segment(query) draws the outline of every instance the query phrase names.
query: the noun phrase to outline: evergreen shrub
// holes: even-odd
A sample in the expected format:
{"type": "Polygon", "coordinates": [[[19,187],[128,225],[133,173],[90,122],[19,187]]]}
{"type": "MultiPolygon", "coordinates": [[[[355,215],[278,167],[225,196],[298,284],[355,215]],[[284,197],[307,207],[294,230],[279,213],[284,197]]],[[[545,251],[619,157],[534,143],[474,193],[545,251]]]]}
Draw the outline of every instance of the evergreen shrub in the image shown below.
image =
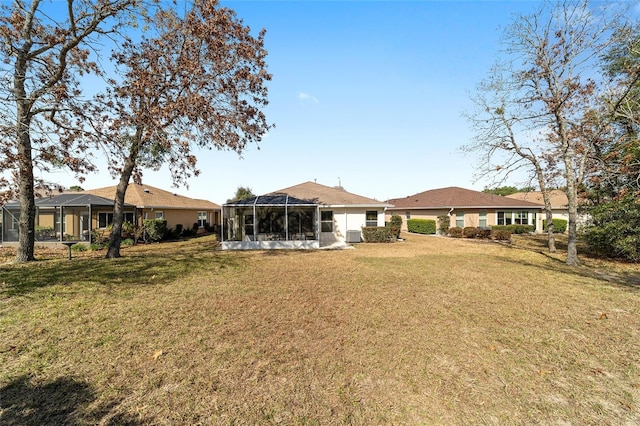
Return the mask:
{"type": "MultiPolygon", "coordinates": [[[[552,219],[553,225],[553,232],[556,233],[565,233],[567,228],[567,220],[556,218],[552,219]]],[[[546,219],[544,220],[543,221],[543,230],[547,231],[547,223],[546,219]]]]}
{"type": "Polygon", "coordinates": [[[423,234],[436,234],[436,221],[429,219],[407,219],[407,228],[409,232],[423,234]]]}
{"type": "Polygon", "coordinates": [[[449,228],[448,233],[450,237],[457,238],[461,238],[463,235],[463,229],[459,227],[451,227],[453,228],[449,228]]]}
{"type": "Polygon", "coordinates": [[[390,242],[394,240],[391,228],[389,227],[379,227],[362,227],[362,233],[364,242],[368,243],[383,242],[390,242]]]}

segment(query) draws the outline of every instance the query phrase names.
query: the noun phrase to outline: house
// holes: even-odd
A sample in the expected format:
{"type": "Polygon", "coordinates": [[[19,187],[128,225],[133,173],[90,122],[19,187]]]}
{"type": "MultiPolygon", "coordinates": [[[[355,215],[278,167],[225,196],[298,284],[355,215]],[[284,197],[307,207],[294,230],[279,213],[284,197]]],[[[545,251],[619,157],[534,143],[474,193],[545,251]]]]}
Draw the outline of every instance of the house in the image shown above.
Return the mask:
{"type": "MultiPolygon", "coordinates": [[[[550,201],[553,218],[562,219],[568,221],[568,198],[564,191],[556,189],[550,191],[550,201]]],[[[513,199],[528,201],[544,205],[544,202],[542,192],[538,191],[534,191],[530,192],[519,192],[512,194],[506,196],[513,199]]]]}
{"type": "MultiPolygon", "coordinates": [[[[136,206],[136,216],[131,223],[139,224],[145,219],[163,219],[167,221],[167,228],[173,228],[180,224],[185,228],[191,228],[196,224],[201,228],[208,226],[219,226],[221,219],[221,207],[215,203],[205,200],[186,197],[145,184],[130,183],[125,194],[125,203],[136,206]]],[[[111,200],[115,200],[116,186],[101,188],[83,191],[86,193],[96,195],[111,200]]],[[[105,226],[111,223],[113,218],[112,214],[107,220],[105,226]]]]}
{"type": "Polygon", "coordinates": [[[489,227],[493,225],[508,225],[513,224],[534,225],[537,232],[541,232],[543,215],[541,214],[543,206],[538,203],[495,195],[457,187],[448,187],[426,191],[403,198],[387,200],[387,203],[394,205],[386,209],[387,221],[393,215],[400,215],[403,219],[402,229],[407,230],[406,220],[412,218],[438,220],[438,216],[450,216],[450,227],[489,227]]]}
{"type": "MultiPolygon", "coordinates": [[[[114,200],[82,192],[73,192],[44,197],[35,199],[36,208],[35,225],[35,241],[39,244],[57,244],[63,241],[83,241],[90,242],[91,231],[97,229],[106,227],[109,216],[112,220],[114,200]]],[[[20,214],[20,205],[18,201],[11,201],[2,206],[2,245],[17,245],[19,241],[18,230],[18,225],[20,214]]],[[[125,203],[124,209],[125,219],[133,220],[136,214],[135,206],[125,203]]]]}
{"type": "Polygon", "coordinates": [[[360,242],[362,236],[361,231],[363,226],[384,226],[384,211],[389,204],[348,192],[341,188],[334,188],[311,182],[303,183],[249,199],[223,204],[222,249],[311,249],[340,246],[352,242],[360,242]]]}

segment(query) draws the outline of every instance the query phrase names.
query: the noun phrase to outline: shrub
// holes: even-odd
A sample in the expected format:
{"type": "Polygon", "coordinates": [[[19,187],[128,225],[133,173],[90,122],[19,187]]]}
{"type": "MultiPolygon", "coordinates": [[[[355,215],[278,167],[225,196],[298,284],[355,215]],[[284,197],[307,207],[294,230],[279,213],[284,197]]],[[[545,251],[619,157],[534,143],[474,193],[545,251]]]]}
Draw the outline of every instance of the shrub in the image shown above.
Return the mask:
{"type": "Polygon", "coordinates": [[[393,237],[392,232],[390,227],[379,227],[362,227],[362,233],[364,242],[368,243],[379,242],[389,242],[393,241],[393,237]]]}
{"type": "Polygon", "coordinates": [[[163,219],[145,219],[143,222],[143,227],[146,238],[144,238],[148,241],[155,242],[162,240],[169,234],[167,227],[167,221],[163,219]]]}
{"type": "Polygon", "coordinates": [[[437,216],[438,225],[437,228],[441,236],[442,235],[446,235],[448,232],[450,224],[450,217],[447,215],[437,216]]]}
{"type": "Polygon", "coordinates": [[[389,222],[385,225],[389,227],[390,227],[393,236],[397,239],[399,238],[402,224],[402,217],[399,215],[392,215],[389,222]]]}
{"type": "Polygon", "coordinates": [[[449,228],[448,233],[450,237],[457,238],[461,238],[463,234],[463,229],[459,227],[451,227],[453,228],[449,228]]]}
{"type": "Polygon", "coordinates": [[[491,229],[489,228],[480,228],[478,229],[477,238],[488,239],[491,237],[491,229]]]}
{"type": "Polygon", "coordinates": [[[422,234],[436,234],[436,221],[428,219],[407,219],[407,228],[409,232],[417,233],[422,234]]]}
{"type": "Polygon", "coordinates": [[[134,244],[134,240],[130,238],[126,238],[128,239],[124,239],[121,243],[121,246],[125,247],[132,246],[134,244]]]}
{"type": "Polygon", "coordinates": [[[87,248],[85,244],[79,243],[75,243],[77,244],[74,244],[70,247],[71,251],[76,252],[83,252],[87,250],[87,248]]]}
{"type": "Polygon", "coordinates": [[[603,203],[593,208],[591,212],[593,223],[585,232],[584,238],[590,251],[606,257],[618,258],[636,262],[640,261],[640,206],[632,196],[621,200],[603,203]]]}
{"type": "Polygon", "coordinates": [[[474,238],[476,237],[478,233],[478,229],[475,227],[464,227],[462,231],[464,237],[467,238],[474,238]]]}
{"type": "Polygon", "coordinates": [[[513,234],[521,234],[533,232],[535,231],[535,225],[527,225],[513,224],[511,225],[496,225],[492,226],[492,230],[504,230],[508,231],[513,234]]]}
{"type": "Polygon", "coordinates": [[[509,230],[503,229],[497,229],[497,231],[494,227],[491,232],[492,238],[499,241],[509,241],[511,238],[511,233],[509,230]]]}
{"type": "MultiPolygon", "coordinates": [[[[563,219],[554,218],[552,219],[553,225],[553,232],[556,233],[562,233],[566,232],[567,226],[567,221],[563,219]]],[[[546,219],[544,220],[543,221],[543,230],[547,231],[547,223],[546,219]]]]}

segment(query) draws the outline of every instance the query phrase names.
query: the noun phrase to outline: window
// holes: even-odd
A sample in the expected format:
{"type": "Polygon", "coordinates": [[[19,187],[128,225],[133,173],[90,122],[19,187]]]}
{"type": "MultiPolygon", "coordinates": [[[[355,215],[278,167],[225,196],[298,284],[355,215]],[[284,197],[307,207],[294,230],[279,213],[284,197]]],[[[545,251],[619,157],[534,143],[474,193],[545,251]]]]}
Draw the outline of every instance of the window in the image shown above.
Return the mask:
{"type": "Polygon", "coordinates": [[[155,214],[154,218],[157,220],[159,220],[164,219],[164,215],[163,211],[156,211],[155,214]]]}
{"type": "Polygon", "coordinates": [[[321,232],[333,232],[333,212],[331,211],[321,211],[321,232]]]}
{"type": "Polygon", "coordinates": [[[512,223],[512,212],[508,212],[501,211],[497,212],[497,224],[500,225],[511,225],[512,223]]]}
{"type": "Polygon", "coordinates": [[[514,212],[514,223],[516,224],[527,225],[528,223],[528,212],[526,211],[516,211],[518,212],[514,212]]]}
{"type": "Polygon", "coordinates": [[[378,216],[377,211],[366,211],[366,226],[369,227],[374,227],[378,225],[378,220],[377,222],[378,216]]]}
{"type": "Polygon", "coordinates": [[[487,226],[487,212],[485,211],[480,211],[479,214],[479,227],[482,228],[486,228],[487,226]]]}
{"type": "Polygon", "coordinates": [[[405,216],[407,220],[411,219],[411,215],[410,211],[407,211],[405,214],[405,216]]]}
{"type": "Polygon", "coordinates": [[[113,223],[113,213],[111,212],[99,212],[98,215],[98,228],[105,228],[113,223]]]}
{"type": "Polygon", "coordinates": [[[207,213],[203,211],[199,211],[201,212],[198,212],[198,226],[201,227],[205,227],[207,220],[207,213]]]}
{"type": "Polygon", "coordinates": [[[464,228],[464,212],[460,211],[458,212],[456,212],[456,227],[464,228]]]}
{"type": "Polygon", "coordinates": [[[243,216],[244,224],[244,235],[253,238],[254,234],[254,218],[253,214],[246,214],[243,216]]]}
{"type": "Polygon", "coordinates": [[[133,212],[127,212],[123,213],[123,222],[127,222],[133,224],[134,224],[134,216],[133,212]]]}

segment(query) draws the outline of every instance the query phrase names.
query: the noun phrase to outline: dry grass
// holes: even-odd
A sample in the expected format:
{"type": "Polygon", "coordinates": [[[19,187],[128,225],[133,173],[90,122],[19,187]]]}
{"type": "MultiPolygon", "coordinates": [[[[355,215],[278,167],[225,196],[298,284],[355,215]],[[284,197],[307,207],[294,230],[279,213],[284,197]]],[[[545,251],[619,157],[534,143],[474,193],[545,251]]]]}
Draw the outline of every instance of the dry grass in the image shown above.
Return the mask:
{"type": "Polygon", "coordinates": [[[219,252],[209,237],[183,242],[125,249],[123,258],[110,262],[87,255],[68,261],[62,251],[32,265],[3,265],[0,307],[0,424],[499,424],[639,424],[640,415],[640,268],[585,258],[582,268],[569,268],[562,263],[562,254],[547,255],[537,239],[518,239],[511,245],[408,235],[405,243],[360,245],[354,250],[301,252],[219,252]]]}

